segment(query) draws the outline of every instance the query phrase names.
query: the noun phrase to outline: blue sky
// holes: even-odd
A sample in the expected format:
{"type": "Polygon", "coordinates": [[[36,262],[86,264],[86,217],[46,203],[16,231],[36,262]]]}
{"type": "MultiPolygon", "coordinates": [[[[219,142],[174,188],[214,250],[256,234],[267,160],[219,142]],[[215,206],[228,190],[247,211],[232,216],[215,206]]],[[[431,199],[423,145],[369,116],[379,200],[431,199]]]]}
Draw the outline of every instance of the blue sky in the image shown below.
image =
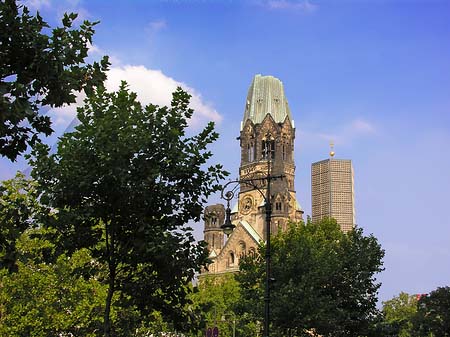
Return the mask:
{"type": "MultiPolygon", "coordinates": [[[[450,197],[450,159],[449,155],[450,137],[450,1],[380,0],[342,1],[297,0],[247,1],[217,0],[92,1],[62,0],[31,0],[26,3],[34,10],[38,9],[53,26],[64,11],[77,11],[83,19],[100,20],[91,50],[92,59],[104,54],[110,55],[112,65],[107,87],[114,89],[121,79],[126,79],[144,102],[168,103],[171,90],[181,84],[193,94],[193,106],[197,112],[191,123],[194,132],[208,120],[215,120],[222,138],[213,146],[214,161],[222,162],[233,177],[237,176],[239,161],[239,145],[237,140],[248,88],[255,74],[272,75],[282,79],[296,126],[296,186],[298,199],[308,215],[311,211],[310,182],[310,164],[328,156],[330,139],[334,141],[337,158],[352,159],[354,165],[357,223],[368,233],[374,233],[386,250],[385,270],[378,279],[383,282],[379,299],[386,300],[402,291],[425,294],[439,286],[450,285],[450,197]]],[[[75,106],[48,112],[55,122],[56,135],[46,141],[52,143],[73,120],[75,106]]],[[[23,160],[13,164],[0,158],[0,179],[7,179],[26,166],[23,160]]],[[[196,226],[197,237],[201,237],[201,224],[196,226]]]]}

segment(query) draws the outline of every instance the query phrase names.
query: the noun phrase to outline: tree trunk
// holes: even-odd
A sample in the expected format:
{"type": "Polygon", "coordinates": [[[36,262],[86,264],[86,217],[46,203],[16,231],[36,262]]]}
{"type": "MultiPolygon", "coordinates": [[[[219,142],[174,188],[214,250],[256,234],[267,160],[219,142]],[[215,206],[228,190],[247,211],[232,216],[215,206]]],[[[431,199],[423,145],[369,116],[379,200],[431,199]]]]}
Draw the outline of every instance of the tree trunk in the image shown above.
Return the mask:
{"type": "Polygon", "coordinates": [[[116,266],[116,262],[114,256],[114,232],[109,225],[106,225],[106,248],[107,258],[109,270],[108,291],[105,305],[104,320],[104,337],[111,337],[111,326],[110,315],[112,300],[115,289],[116,266]]]}
{"type": "Polygon", "coordinates": [[[110,311],[112,300],[112,299],[114,292],[115,270],[113,274],[111,269],[110,271],[109,284],[108,288],[108,292],[105,305],[104,320],[104,336],[106,337],[110,337],[111,335],[110,311]]]}

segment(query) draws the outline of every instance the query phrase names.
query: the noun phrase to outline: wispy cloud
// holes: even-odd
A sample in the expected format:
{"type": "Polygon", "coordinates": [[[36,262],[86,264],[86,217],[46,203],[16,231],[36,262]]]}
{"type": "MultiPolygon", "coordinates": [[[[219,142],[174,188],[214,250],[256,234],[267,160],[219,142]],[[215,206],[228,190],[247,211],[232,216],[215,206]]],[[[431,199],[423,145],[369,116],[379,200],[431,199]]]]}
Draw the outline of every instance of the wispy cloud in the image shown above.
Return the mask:
{"type": "Polygon", "coordinates": [[[306,13],[312,13],[316,11],[318,9],[318,5],[314,4],[307,0],[270,0],[263,3],[269,8],[275,10],[291,10],[300,11],[306,13]]]}
{"type": "Polygon", "coordinates": [[[370,122],[362,118],[358,118],[339,125],[335,125],[333,128],[326,130],[321,129],[315,130],[310,128],[298,130],[300,137],[298,138],[307,139],[309,142],[319,144],[328,144],[332,142],[337,145],[346,145],[359,140],[364,137],[370,137],[377,133],[376,127],[370,122]]]}
{"type": "Polygon", "coordinates": [[[37,10],[41,10],[45,7],[50,7],[50,0],[26,0],[28,1],[24,1],[24,4],[27,8],[37,10]]]}
{"type": "Polygon", "coordinates": [[[167,27],[167,24],[165,20],[161,19],[157,20],[156,20],[149,22],[148,26],[148,30],[154,33],[159,31],[167,27]]]}
{"type": "Polygon", "coordinates": [[[54,2],[53,7],[57,17],[59,19],[63,17],[64,13],[77,13],[77,18],[75,21],[76,24],[81,24],[85,20],[91,20],[93,16],[91,14],[87,9],[82,6],[82,1],[76,0],[61,0],[54,2]]]}
{"type": "Polygon", "coordinates": [[[149,41],[152,42],[155,37],[162,31],[167,28],[167,22],[163,19],[157,19],[152,21],[148,22],[144,29],[145,32],[149,41]]]}
{"type": "Polygon", "coordinates": [[[81,0],[24,0],[23,4],[30,9],[40,11],[45,10],[54,14],[59,21],[63,17],[64,13],[77,13],[77,18],[75,21],[76,24],[79,24],[85,20],[91,20],[92,16],[87,9],[82,6],[83,1],[81,0]]]}
{"type": "Polygon", "coordinates": [[[371,134],[375,132],[376,130],[374,126],[368,122],[362,119],[355,119],[351,124],[351,129],[358,133],[371,134]]]}

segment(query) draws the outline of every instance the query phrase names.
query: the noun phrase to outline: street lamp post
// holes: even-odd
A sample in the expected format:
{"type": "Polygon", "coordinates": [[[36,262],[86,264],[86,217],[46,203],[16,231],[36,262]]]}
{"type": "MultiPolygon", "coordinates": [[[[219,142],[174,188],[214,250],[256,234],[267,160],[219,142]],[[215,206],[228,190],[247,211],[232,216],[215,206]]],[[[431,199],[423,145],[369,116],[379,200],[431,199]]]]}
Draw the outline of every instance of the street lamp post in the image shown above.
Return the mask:
{"type": "Polygon", "coordinates": [[[236,335],[236,318],[234,314],[225,314],[224,316],[223,314],[221,320],[224,321],[226,321],[226,316],[228,315],[232,317],[232,337],[235,337],[236,335]]]}
{"type": "Polygon", "coordinates": [[[270,244],[271,228],[272,205],[271,198],[271,180],[282,179],[285,175],[271,175],[271,167],[270,154],[266,152],[266,157],[268,160],[268,168],[266,177],[230,181],[224,186],[221,193],[221,197],[227,201],[226,215],[224,224],[221,227],[225,234],[230,235],[236,226],[231,221],[231,217],[230,200],[232,200],[235,194],[236,189],[242,184],[250,186],[257,190],[262,196],[265,202],[266,243],[265,258],[265,284],[264,307],[264,328],[263,337],[269,337],[270,325],[270,284],[273,279],[271,277],[271,242],[270,244]],[[267,186],[266,193],[264,193],[257,184],[258,181],[267,181],[267,186]],[[233,184],[235,184],[234,188],[228,187],[233,184]]]}

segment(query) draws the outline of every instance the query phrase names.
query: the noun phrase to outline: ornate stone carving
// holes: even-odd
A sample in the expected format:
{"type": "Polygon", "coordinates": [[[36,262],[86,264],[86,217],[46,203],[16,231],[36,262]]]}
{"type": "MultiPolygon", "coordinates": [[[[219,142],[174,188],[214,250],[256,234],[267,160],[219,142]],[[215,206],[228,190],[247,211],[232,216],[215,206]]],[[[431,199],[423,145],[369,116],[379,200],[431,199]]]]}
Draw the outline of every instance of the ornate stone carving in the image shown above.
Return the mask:
{"type": "Polygon", "coordinates": [[[240,204],[240,212],[243,214],[247,214],[251,212],[253,210],[254,206],[254,202],[253,198],[249,195],[246,195],[242,200],[240,204]]]}

